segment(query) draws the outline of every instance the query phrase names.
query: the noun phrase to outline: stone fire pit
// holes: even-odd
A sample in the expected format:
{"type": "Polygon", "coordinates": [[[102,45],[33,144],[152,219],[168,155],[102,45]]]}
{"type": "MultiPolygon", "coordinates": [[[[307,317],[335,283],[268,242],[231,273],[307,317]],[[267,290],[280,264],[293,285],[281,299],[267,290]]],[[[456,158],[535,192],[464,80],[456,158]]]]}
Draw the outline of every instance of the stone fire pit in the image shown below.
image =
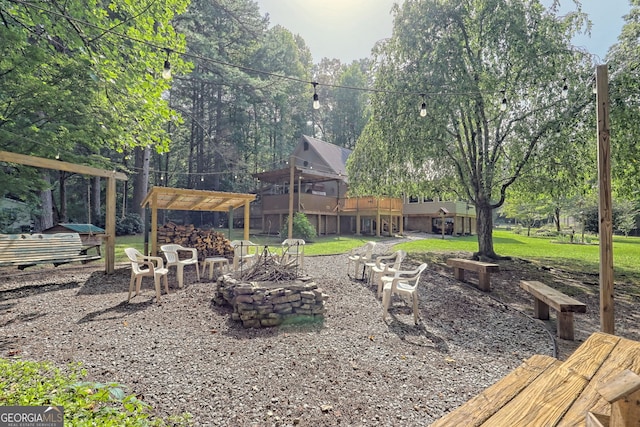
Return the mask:
{"type": "Polygon", "coordinates": [[[325,302],[328,298],[310,277],[304,277],[293,280],[281,282],[254,282],[239,280],[229,275],[220,275],[217,280],[217,289],[214,300],[217,305],[229,305],[233,307],[232,319],[241,321],[245,328],[278,326],[283,323],[295,323],[307,321],[323,321],[326,310],[324,306],[325,302]]]}

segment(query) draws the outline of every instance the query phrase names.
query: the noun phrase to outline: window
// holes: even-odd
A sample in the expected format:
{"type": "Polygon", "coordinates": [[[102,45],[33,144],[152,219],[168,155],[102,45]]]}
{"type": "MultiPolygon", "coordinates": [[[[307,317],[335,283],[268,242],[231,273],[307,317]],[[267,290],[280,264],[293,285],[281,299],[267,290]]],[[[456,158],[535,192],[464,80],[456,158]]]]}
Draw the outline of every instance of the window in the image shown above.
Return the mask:
{"type": "Polygon", "coordinates": [[[409,196],[409,203],[417,203],[419,202],[419,198],[416,196],[409,196]]]}

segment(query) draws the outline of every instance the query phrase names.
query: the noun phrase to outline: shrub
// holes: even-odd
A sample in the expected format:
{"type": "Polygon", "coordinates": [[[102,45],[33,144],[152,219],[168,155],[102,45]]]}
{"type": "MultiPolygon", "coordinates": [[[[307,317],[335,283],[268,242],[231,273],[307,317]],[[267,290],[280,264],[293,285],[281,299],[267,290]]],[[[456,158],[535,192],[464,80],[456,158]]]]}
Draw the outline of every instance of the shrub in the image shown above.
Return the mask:
{"type": "Polygon", "coordinates": [[[0,359],[0,406],[63,406],[65,425],[82,426],[153,426],[163,427],[169,425],[184,426],[189,425],[190,415],[186,413],[176,417],[172,417],[166,421],[152,416],[152,408],[132,394],[126,394],[124,387],[116,383],[101,383],[81,381],[87,374],[78,364],[70,364],[66,373],[47,362],[38,362],[0,359]]]}
{"type": "MultiPolygon", "coordinates": [[[[310,241],[316,237],[316,231],[304,213],[298,212],[294,214],[293,223],[292,238],[302,239],[306,241],[310,241]]],[[[281,236],[288,236],[288,217],[286,217],[284,224],[280,232],[281,236]]]]}
{"type": "Polygon", "coordinates": [[[120,217],[116,218],[116,235],[131,235],[140,233],[144,230],[143,226],[143,222],[139,214],[133,213],[127,213],[124,217],[120,217]]]}

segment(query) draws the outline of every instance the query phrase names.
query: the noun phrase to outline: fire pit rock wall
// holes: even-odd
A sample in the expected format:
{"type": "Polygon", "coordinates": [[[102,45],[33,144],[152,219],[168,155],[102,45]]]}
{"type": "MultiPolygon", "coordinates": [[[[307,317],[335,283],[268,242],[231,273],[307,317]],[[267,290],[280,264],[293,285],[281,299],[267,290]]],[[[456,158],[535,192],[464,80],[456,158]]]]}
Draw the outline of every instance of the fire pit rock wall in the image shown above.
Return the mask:
{"type": "Polygon", "coordinates": [[[329,297],[309,278],[302,278],[286,282],[242,282],[229,275],[218,276],[216,294],[213,301],[218,305],[229,305],[233,307],[232,319],[242,322],[244,328],[253,328],[276,326],[286,322],[314,321],[323,320],[326,311],[325,302],[329,297]]]}

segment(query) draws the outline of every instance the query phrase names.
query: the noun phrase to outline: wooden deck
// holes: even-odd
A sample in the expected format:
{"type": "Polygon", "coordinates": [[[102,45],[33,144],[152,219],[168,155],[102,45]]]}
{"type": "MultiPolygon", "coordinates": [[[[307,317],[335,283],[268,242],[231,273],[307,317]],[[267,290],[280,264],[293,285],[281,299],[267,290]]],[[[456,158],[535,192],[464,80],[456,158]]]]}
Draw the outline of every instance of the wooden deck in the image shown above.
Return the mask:
{"type": "Polygon", "coordinates": [[[607,415],[611,415],[611,404],[600,395],[598,389],[602,390],[603,385],[626,369],[640,375],[640,342],[634,341],[598,332],[590,336],[566,361],[562,362],[550,357],[537,355],[530,358],[510,374],[457,409],[431,425],[433,427],[449,426],[453,427],[464,426],[500,427],[509,426],[545,427],[556,426],[585,426],[588,412],[607,415]]]}

